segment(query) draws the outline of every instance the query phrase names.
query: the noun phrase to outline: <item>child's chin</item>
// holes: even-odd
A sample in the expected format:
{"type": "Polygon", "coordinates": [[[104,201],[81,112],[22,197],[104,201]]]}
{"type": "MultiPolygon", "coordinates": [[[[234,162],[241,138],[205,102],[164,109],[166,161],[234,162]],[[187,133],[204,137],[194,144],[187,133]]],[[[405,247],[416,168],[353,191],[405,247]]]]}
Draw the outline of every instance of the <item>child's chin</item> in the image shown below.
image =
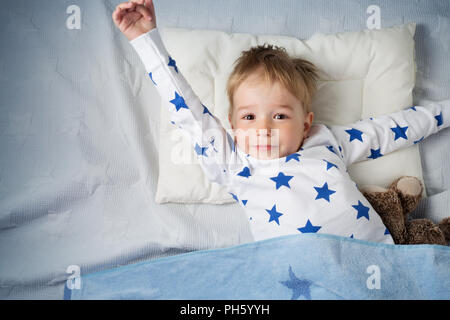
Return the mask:
{"type": "Polygon", "coordinates": [[[259,150],[255,149],[257,150],[251,150],[253,151],[249,154],[253,157],[261,160],[265,160],[276,159],[281,157],[279,152],[278,151],[280,150],[259,150]]]}

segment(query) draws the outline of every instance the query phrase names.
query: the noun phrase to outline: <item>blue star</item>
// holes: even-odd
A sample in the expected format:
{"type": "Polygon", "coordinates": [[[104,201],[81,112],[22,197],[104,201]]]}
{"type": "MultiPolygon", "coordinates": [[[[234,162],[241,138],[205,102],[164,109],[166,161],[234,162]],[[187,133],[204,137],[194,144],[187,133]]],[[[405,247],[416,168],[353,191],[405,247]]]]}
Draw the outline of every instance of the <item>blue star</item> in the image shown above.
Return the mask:
{"type": "Polygon", "coordinates": [[[289,180],[293,178],[293,176],[287,176],[285,175],[281,172],[280,171],[277,177],[271,177],[270,179],[276,182],[276,187],[277,191],[282,185],[286,186],[290,189],[289,180]]]}
{"type": "Polygon", "coordinates": [[[210,138],[210,143],[213,147],[213,149],[215,152],[219,152],[218,151],[214,146],[215,141],[215,137],[214,136],[210,138]]]}
{"type": "Polygon", "coordinates": [[[286,161],[284,162],[287,162],[291,160],[292,159],[294,159],[299,162],[300,161],[299,158],[300,154],[296,153],[292,153],[294,154],[291,154],[286,157],[286,161]]]}
{"type": "Polygon", "coordinates": [[[440,114],[434,117],[437,121],[437,126],[441,126],[443,124],[442,111],[440,114]]]}
{"type": "Polygon", "coordinates": [[[305,226],[305,227],[300,228],[296,229],[303,233],[317,233],[317,231],[321,229],[321,226],[313,226],[308,218],[306,225],[305,226]]]}
{"type": "Polygon", "coordinates": [[[203,114],[207,113],[208,114],[211,116],[213,116],[210,112],[208,108],[202,104],[203,108],[204,106],[203,113],[203,114]]]}
{"type": "Polygon", "coordinates": [[[358,199],[358,204],[356,205],[352,205],[353,208],[357,210],[358,214],[357,215],[357,219],[358,219],[362,217],[368,218],[366,219],[369,220],[369,207],[364,206],[358,199]]]}
{"type": "Polygon", "coordinates": [[[332,145],[328,145],[330,146],[326,146],[327,149],[336,154],[336,152],[334,150],[332,145]]]}
{"type": "Polygon", "coordinates": [[[363,142],[362,135],[364,133],[356,129],[353,128],[349,130],[345,130],[350,136],[350,142],[356,139],[362,142],[363,142]]]}
{"type": "Polygon", "coordinates": [[[286,281],[281,281],[279,282],[288,288],[293,290],[291,300],[297,300],[300,296],[304,296],[306,300],[311,300],[310,291],[310,287],[312,283],[311,281],[307,280],[301,280],[295,276],[295,275],[292,270],[291,266],[289,266],[289,276],[290,280],[286,281]]]}
{"type": "Polygon", "coordinates": [[[339,148],[339,151],[341,154],[342,157],[342,150],[341,146],[337,147],[339,148]]]}
{"type": "Polygon", "coordinates": [[[184,98],[180,96],[176,91],[175,94],[175,98],[169,102],[175,105],[177,113],[180,110],[178,109],[184,108],[189,109],[185,102],[184,98]]]}
{"type": "Polygon", "coordinates": [[[196,142],[195,148],[195,152],[196,150],[197,155],[202,155],[206,157],[207,157],[206,153],[205,153],[208,148],[209,147],[200,147],[196,142]]]}
{"type": "Polygon", "coordinates": [[[238,197],[234,194],[230,192],[229,192],[232,196],[235,201],[238,202],[239,202],[239,201],[238,197]]]}
{"type": "Polygon", "coordinates": [[[281,213],[276,211],[276,205],[274,205],[271,210],[265,210],[269,213],[270,217],[270,218],[268,222],[275,221],[279,226],[279,222],[278,218],[282,215],[284,215],[281,213]]]}
{"type": "Polygon", "coordinates": [[[330,202],[329,196],[334,193],[337,192],[328,188],[328,186],[327,182],[321,187],[314,187],[318,193],[315,199],[316,200],[320,199],[324,199],[329,202],[330,202]]]}
{"type": "Polygon", "coordinates": [[[377,149],[371,149],[371,155],[367,158],[375,159],[380,157],[384,155],[382,153],[381,155],[380,148],[377,149]]]}
{"type": "Polygon", "coordinates": [[[414,144],[416,144],[420,142],[424,139],[424,136],[418,140],[414,141],[414,144]]]}
{"type": "Polygon", "coordinates": [[[176,65],[176,61],[171,58],[171,56],[169,56],[169,61],[168,66],[173,67],[174,67],[175,70],[178,74],[178,69],[176,65]]]}
{"type": "Polygon", "coordinates": [[[408,139],[406,133],[408,126],[402,127],[401,128],[398,124],[397,127],[391,128],[391,129],[395,134],[394,141],[400,138],[404,138],[406,140],[408,139]]]}
{"type": "Polygon", "coordinates": [[[244,169],[236,175],[248,178],[250,175],[251,177],[250,171],[248,167],[244,167],[244,169]]]}
{"type": "Polygon", "coordinates": [[[157,85],[153,78],[152,73],[151,71],[149,74],[149,75],[151,79],[155,86],[157,85]]]}
{"type": "Polygon", "coordinates": [[[338,166],[324,159],[322,160],[325,161],[327,164],[327,172],[330,168],[335,167],[338,169],[338,166]]]}

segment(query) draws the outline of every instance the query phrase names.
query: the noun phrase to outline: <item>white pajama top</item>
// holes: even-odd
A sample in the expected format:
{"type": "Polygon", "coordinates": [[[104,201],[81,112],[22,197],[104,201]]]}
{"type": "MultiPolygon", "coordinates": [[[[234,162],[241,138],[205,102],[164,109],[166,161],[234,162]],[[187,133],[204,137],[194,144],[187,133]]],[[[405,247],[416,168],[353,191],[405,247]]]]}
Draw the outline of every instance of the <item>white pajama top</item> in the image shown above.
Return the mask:
{"type": "Polygon", "coordinates": [[[197,97],[176,66],[176,62],[167,51],[156,28],[130,42],[141,59],[151,81],[163,99],[167,101],[170,108],[172,123],[188,132],[198,161],[209,180],[225,186],[234,199],[245,210],[253,237],[255,241],[291,234],[308,233],[324,233],[376,242],[393,244],[393,240],[381,219],[351,179],[346,169],[349,164],[364,160],[375,159],[398,149],[408,147],[421,141],[428,136],[450,125],[450,100],[424,106],[415,106],[390,114],[363,120],[347,126],[329,126],[314,123],[302,146],[297,152],[282,158],[263,160],[249,156],[235,146],[233,138],[219,121],[197,97]]]}

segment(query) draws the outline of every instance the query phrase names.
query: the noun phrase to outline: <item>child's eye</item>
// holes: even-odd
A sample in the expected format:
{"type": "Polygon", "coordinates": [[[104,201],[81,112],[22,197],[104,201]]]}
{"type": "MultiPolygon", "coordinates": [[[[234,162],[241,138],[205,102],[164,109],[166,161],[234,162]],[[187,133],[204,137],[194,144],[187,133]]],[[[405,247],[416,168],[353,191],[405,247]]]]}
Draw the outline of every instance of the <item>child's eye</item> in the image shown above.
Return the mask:
{"type": "Polygon", "coordinates": [[[251,115],[246,115],[241,119],[248,120],[253,120],[253,117],[255,116],[251,115]]]}
{"type": "Polygon", "coordinates": [[[275,118],[278,119],[283,119],[287,118],[287,116],[283,114],[279,114],[275,115],[275,118]]]}

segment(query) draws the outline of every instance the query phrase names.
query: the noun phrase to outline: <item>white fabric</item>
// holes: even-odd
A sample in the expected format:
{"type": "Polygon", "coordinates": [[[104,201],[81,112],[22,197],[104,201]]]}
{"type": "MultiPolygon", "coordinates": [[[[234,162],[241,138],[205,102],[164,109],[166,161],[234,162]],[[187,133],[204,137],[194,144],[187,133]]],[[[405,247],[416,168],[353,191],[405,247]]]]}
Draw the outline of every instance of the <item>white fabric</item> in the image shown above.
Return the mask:
{"type": "MultiPolygon", "coordinates": [[[[216,31],[194,30],[171,28],[161,29],[161,36],[168,50],[176,61],[178,67],[201,100],[221,122],[226,129],[230,128],[227,116],[229,106],[225,88],[233,64],[242,51],[258,44],[269,43],[285,47],[289,54],[307,59],[316,64],[320,70],[319,90],[312,104],[316,123],[343,125],[373,116],[390,113],[412,105],[412,92],[415,82],[414,40],[415,24],[410,23],[402,26],[377,30],[367,30],[330,35],[316,34],[308,40],[302,41],[295,38],[282,36],[256,36],[248,34],[232,34],[216,31]]],[[[178,133],[170,122],[167,106],[164,101],[161,114],[158,187],[155,196],[155,202],[209,203],[222,204],[233,200],[223,187],[207,180],[198,164],[175,164],[170,161],[174,143],[194,157],[193,151],[189,147],[189,141],[178,133]]],[[[386,186],[397,177],[403,175],[414,175],[423,181],[420,156],[417,145],[396,152],[374,161],[365,161],[349,166],[349,174],[359,185],[372,184],[386,186]]]]}
{"type": "MultiPolygon", "coordinates": [[[[307,139],[297,153],[278,159],[260,160],[245,154],[233,144],[233,139],[218,120],[198,98],[180,72],[176,64],[162,43],[158,30],[154,29],[131,42],[142,60],[149,75],[162,98],[167,102],[173,125],[188,133],[191,147],[195,152],[203,171],[210,180],[223,186],[246,211],[254,240],[261,240],[290,234],[315,232],[331,234],[378,242],[393,243],[392,238],[379,217],[351,179],[346,170],[347,166],[358,161],[377,158],[394,151],[417,143],[440,129],[450,125],[450,119],[443,120],[443,109],[449,112],[450,104],[432,104],[427,107],[416,106],[402,111],[357,122],[350,126],[327,126],[319,124],[313,126],[307,139]]],[[[173,153],[170,161],[178,162],[181,157],[173,153]]]]}

